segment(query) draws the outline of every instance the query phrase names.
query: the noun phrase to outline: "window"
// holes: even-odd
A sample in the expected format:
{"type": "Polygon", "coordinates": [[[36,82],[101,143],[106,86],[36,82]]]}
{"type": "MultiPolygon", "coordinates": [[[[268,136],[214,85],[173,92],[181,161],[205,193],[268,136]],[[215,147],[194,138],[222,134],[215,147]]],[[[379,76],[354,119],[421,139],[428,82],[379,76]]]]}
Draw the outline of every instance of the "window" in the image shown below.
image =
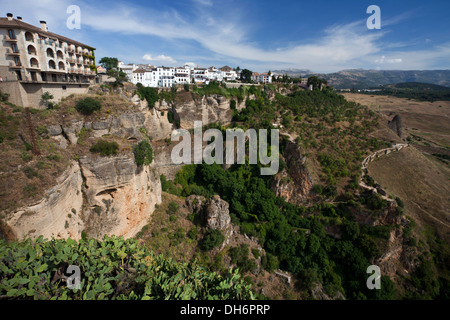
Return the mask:
{"type": "Polygon", "coordinates": [[[34,42],[34,39],[33,34],[27,31],[25,34],[25,37],[26,41],[33,42],[34,42]]]}
{"type": "Polygon", "coordinates": [[[21,62],[19,57],[14,57],[14,61],[16,65],[17,66],[21,66],[21,62]]]}
{"type": "Polygon", "coordinates": [[[11,44],[11,46],[13,53],[19,53],[19,50],[16,43],[12,43],[14,44],[11,44]]]}
{"type": "Polygon", "coordinates": [[[32,55],[36,55],[36,49],[33,45],[29,45],[28,48],[28,54],[32,55]]]}
{"type": "Polygon", "coordinates": [[[32,82],[33,81],[37,81],[37,77],[36,72],[30,72],[32,82]]]}
{"type": "Polygon", "coordinates": [[[16,71],[17,79],[17,80],[21,81],[22,79],[22,75],[20,71],[16,71]]]}
{"type": "Polygon", "coordinates": [[[8,30],[8,34],[10,39],[15,40],[16,38],[16,36],[14,30],[8,30]]]}

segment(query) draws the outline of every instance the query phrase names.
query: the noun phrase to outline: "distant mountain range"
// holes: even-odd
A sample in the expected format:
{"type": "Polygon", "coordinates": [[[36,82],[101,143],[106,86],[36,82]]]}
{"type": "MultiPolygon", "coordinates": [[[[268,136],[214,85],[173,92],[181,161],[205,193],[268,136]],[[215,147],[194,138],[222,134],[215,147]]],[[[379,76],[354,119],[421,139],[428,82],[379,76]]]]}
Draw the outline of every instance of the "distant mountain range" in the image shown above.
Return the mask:
{"type": "Polygon", "coordinates": [[[399,70],[373,70],[355,69],[345,70],[334,73],[330,73],[326,74],[322,73],[314,73],[308,70],[292,69],[288,69],[284,70],[275,70],[271,72],[274,74],[287,74],[291,76],[304,76],[316,75],[327,80],[328,84],[338,89],[355,89],[374,88],[384,85],[408,82],[416,82],[427,83],[450,87],[450,70],[409,70],[405,71],[399,70]]]}

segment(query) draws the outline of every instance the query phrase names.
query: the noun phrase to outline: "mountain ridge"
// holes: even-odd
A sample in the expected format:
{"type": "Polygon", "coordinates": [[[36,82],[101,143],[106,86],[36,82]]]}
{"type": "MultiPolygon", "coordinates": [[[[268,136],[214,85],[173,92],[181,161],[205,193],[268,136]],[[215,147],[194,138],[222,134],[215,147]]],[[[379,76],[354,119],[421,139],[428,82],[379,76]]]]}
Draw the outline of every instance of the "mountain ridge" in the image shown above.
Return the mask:
{"type": "Polygon", "coordinates": [[[360,69],[346,69],[332,73],[321,73],[307,72],[310,70],[296,69],[288,69],[284,70],[274,70],[273,74],[287,74],[291,76],[310,76],[315,75],[327,80],[328,84],[338,89],[360,89],[378,87],[384,85],[406,82],[418,82],[427,83],[450,87],[450,70],[440,69],[442,70],[388,70],[360,69]]]}

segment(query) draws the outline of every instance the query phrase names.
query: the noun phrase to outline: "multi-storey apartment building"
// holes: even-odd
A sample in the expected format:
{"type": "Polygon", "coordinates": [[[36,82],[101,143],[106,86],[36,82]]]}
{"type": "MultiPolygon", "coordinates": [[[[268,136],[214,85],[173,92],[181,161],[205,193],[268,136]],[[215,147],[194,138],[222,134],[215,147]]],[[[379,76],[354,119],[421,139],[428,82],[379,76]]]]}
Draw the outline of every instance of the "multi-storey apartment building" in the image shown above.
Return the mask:
{"type": "Polygon", "coordinates": [[[256,72],[255,71],[252,75],[251,79],[256,83],[262,83],[266,84],[268,83],[272,83],[272,75],[267,74],[269,73],[264,73],[260,74],[256,72]]]}
{"type": "Polygon", "coordinates": [[[36,27],[30,24],[23,22],[21,17],[13,18],[12,14],[8,13],[6,18],[0,18],[0,90],[10,94],[9,102],[27,107],[39,108],[41,101],[41,95],[45,92],[50,92],[56,100],[74,93],[86,93],[90,84],[94,82],[96,76],[95,69],[95,58],[94,54],[95,48],[57,34],[48,31],[46,21],[40,21],[40,27],[36,27]]]}
{"type": "Polygon", "coordinates": [[[133,71],[133,74],[131,82],[135,84],[140,83],[144,86],[149,87],[171,87],[176,84],[181,84],[190,83],[190,69],[185,67],[174,68],[172,67],[158,67],[150,69],[139,68],[133,71]]]}

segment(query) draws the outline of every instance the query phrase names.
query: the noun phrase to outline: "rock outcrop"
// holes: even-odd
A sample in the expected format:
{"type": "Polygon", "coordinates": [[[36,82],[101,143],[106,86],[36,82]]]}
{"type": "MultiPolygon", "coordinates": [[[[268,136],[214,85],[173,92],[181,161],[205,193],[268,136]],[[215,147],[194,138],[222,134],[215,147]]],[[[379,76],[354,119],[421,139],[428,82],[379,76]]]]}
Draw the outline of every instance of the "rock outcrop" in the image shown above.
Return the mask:
{"type": "Polygon", "coordinates": [[[204,97],[199,101],[191,100],[183,103],[173,104],[173,110],[175,119],[179,122],[181,129],[192,129],[194,126],[194,121],[202,121],[203,126],[213,123],[227,124],[231,122],[232,118],[232,111],[230,108],[230,100],[224,97],[213,95],[215,96],[204,97]]]}
{"type": "Polygon", "coordinates": [[[402,120],[400,115],[395,115],[393,119],[392,120],[388,122],[388,127],[393,131],[401,138],[402,136],[402,120]]]}
{"type": "Polygon", "coordinates": [[[206,225],[208,229],[218,229],[227,233],[230,229],[231,218],[229,214],[229,203],[223,200],[217,194],[211,198],[207,202],[205,207],[205,211],[206,225]]]}
{"type": "Polygon", "coordinates": [[[147,224],[156,204],[161,203],[161,188],[159,176],[151,166],[137,167],[133,158],[128,156],[104,157],[99,158],[84,156],[79,159],[82,174],[84,179],[85,209],[86,231],[90,237],[100,238],[104,235],[113,235],[128,237],[133,236],[147,224]]]}
{"type": "Polygon", "coordinates": [[[56,185],[45,192],[45,197],[37,203],[28,206],[11,213],[7,216],[6,223],[16,239],[22,239],[28,237],[35,238],[41,235],[48,239],[53,237],[58,238],[66,238],[79,239],[84,226],[84,222],[82,218],[82,213],[83,197],[81,187],[83,183],[80,168],[77,162],[72,161],[68,169],[62,175],[58,177],[56,185]]]}
{"type": "Polygon", "coordinates": [[[311,191],[313,184],[311,177],[305,167],[306,158],[301,153],[300,147],[291,141],[288,141],[284,152],[284,156],[286,164],[286,169],[272,177],[271,187],[276,195],[283,198],[288,202],[295,204],[301,204],[311,191]]]}
{"type": "Polygon", "coordinates": [[[88,236],[101,239],[105,235],[113,235],[131,237],[142,229],[155,209],[155,205],[161,203],[161,188],[159,176],[151,166],[137,167],[133,158],[128,156],[106,157],[98,157],[91,155],[80,157],[79,163],[73,160],[69,167],[57,180],[57,184],[45,192],[46,196],[38,202],[10,213],[6,219],[6,223],[16,239],[22,239],[27,237],[36,238],[41,235],[48,239],[53,238],[71,238],[79,241],[84,230],[88,236]]]}

